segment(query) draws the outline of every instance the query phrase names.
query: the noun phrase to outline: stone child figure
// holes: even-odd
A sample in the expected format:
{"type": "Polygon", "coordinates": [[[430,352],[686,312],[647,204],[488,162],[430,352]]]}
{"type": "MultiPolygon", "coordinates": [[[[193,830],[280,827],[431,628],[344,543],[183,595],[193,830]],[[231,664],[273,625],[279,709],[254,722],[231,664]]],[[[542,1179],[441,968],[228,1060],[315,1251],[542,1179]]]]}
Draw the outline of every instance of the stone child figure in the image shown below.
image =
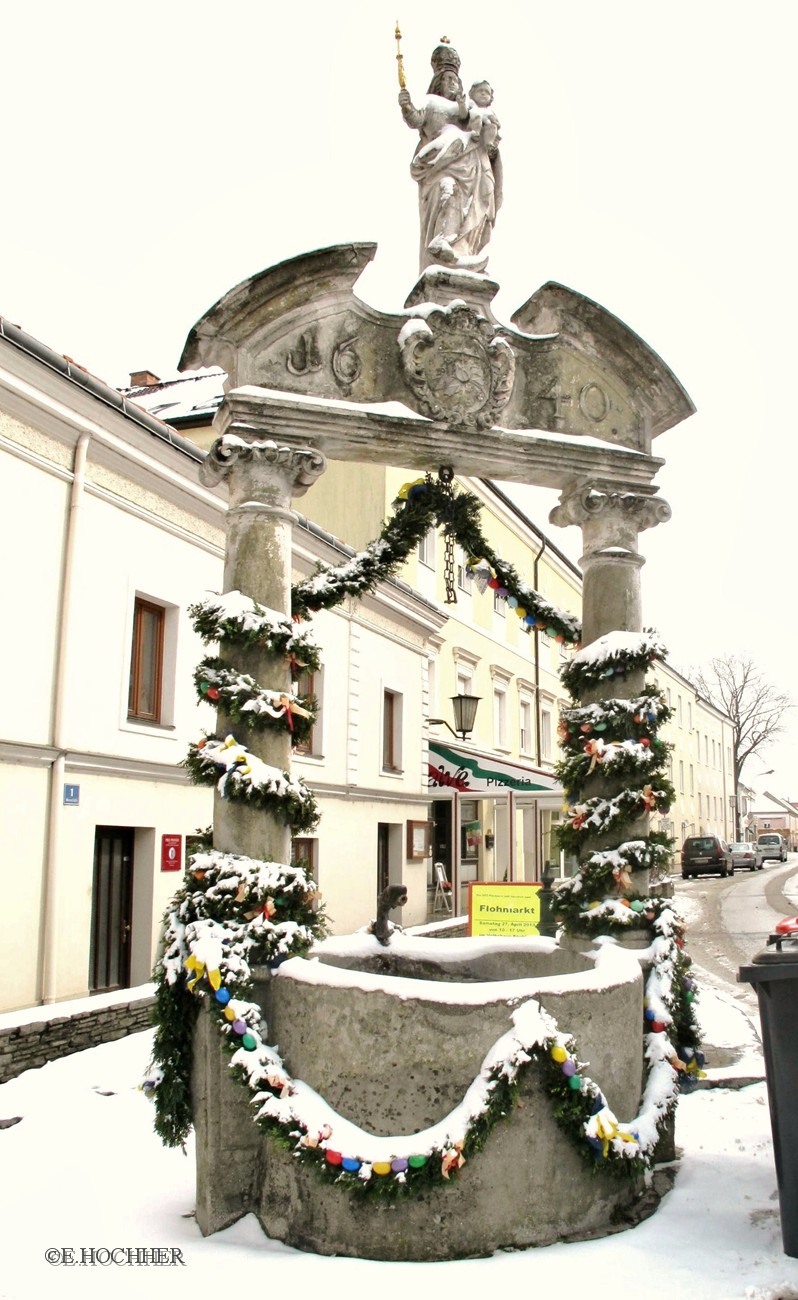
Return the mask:
{"type": "Polygon", "coordinates": [[[479,256],[490,238],[498,206],[497,199],[501,202],[501,175],[498,151],[499,123],[491,106],[494,93],[487,82],[474,83],[470,104],[466,99],[459,75],[460,57],[451,45],[441,44],[433,51],[431,62],[434,73],[423,108],[415,109],[406,90],[400,91],[399,102],[405,123],[419,132],[419,141],[411,165],[411,174],[419,186],[420,240],[420,270],[434,263],[482,271],[488,258],[479,256]]]}

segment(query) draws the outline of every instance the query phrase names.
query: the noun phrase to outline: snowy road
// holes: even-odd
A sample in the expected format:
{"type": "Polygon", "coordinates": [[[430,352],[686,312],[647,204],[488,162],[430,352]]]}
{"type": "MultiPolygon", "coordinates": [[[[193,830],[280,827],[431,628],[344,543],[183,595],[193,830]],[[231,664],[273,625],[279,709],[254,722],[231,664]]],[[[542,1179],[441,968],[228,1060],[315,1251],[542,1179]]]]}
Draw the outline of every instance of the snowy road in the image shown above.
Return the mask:
{"type": "Polygon", "coordinates": [[[736,872],[733,878],[702,877],[686,881],[677,879],[674,893],[687,924],[687,947],[696,965],[705,971],[752,1011],[757,1009],[756,995],[751,987],[737,982],[737,972],[740,966],[748,963],[764,946],[776,923],[784,917],[798,914],[798,856],[791,854],[786,864],[766,862],[763,870],[756,872],[736,872]]]}

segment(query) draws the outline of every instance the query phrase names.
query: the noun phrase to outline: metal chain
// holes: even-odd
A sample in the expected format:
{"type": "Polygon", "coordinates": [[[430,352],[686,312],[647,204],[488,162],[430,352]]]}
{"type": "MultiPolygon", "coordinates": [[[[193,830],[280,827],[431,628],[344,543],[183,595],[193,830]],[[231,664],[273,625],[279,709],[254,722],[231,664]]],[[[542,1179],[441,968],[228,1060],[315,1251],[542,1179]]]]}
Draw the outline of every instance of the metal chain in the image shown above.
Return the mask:
{"type": "MultiPolygon", "coordinates": [[[[446,595],[445,604],[457,604],[457,591],[455,579],[455,544],[453,535],[449,530],[445,535],[444,564],[444,575],[446,595]]],[[[455,471],[450,467],[441,467],[438,474],[438,478],[442,494],[446,500],[447,505],[454,502],[453,480],[455,471]]]]}

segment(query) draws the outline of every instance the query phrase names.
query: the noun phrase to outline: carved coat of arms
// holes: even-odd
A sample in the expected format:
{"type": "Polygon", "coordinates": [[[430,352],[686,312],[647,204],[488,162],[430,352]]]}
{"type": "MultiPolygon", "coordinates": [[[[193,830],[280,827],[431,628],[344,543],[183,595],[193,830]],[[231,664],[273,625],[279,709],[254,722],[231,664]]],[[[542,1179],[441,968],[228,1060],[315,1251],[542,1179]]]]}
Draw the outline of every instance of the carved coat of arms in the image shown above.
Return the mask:
{"type": "Polygon", "coordinates": [[[515,358],[509,343],[485,317],[463,303],[456,302],[447,307],[437,307],[413,315],[400,332],[399,341],[405,378],[415,396],[419,410],[434,420],[470,428],[487,428],[492,426],[509,399],[514,382],[515,358]]]}

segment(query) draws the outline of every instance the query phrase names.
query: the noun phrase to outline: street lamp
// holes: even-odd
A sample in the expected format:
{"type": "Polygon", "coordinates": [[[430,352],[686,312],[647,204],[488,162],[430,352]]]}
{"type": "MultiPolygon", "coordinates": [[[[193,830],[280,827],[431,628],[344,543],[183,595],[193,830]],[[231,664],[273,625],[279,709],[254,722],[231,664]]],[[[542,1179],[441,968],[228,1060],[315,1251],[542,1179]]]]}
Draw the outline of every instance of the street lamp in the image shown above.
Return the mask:
{"type": "Polygon", "coordinates": [[[455,729],[444,719],[430,718],[429,725],[444,725],[454,735],[459,735],[462,740],[466,740],[474,728],[476,711],[481,698],[470,695],[459,694],[451,698],[455,724],[455,729]]]}
{"type": "MultiPolygon", "coordinates": [[[[767,769],[769,770],[764,770],[756,774],[752,779],[758,779],[765,776],[774,774],[775,769],[767,769]]],[[[742,837],[742,833],[743,829],[742,824],[742,819],[740,816],[740,837],[742,837]]]]}

